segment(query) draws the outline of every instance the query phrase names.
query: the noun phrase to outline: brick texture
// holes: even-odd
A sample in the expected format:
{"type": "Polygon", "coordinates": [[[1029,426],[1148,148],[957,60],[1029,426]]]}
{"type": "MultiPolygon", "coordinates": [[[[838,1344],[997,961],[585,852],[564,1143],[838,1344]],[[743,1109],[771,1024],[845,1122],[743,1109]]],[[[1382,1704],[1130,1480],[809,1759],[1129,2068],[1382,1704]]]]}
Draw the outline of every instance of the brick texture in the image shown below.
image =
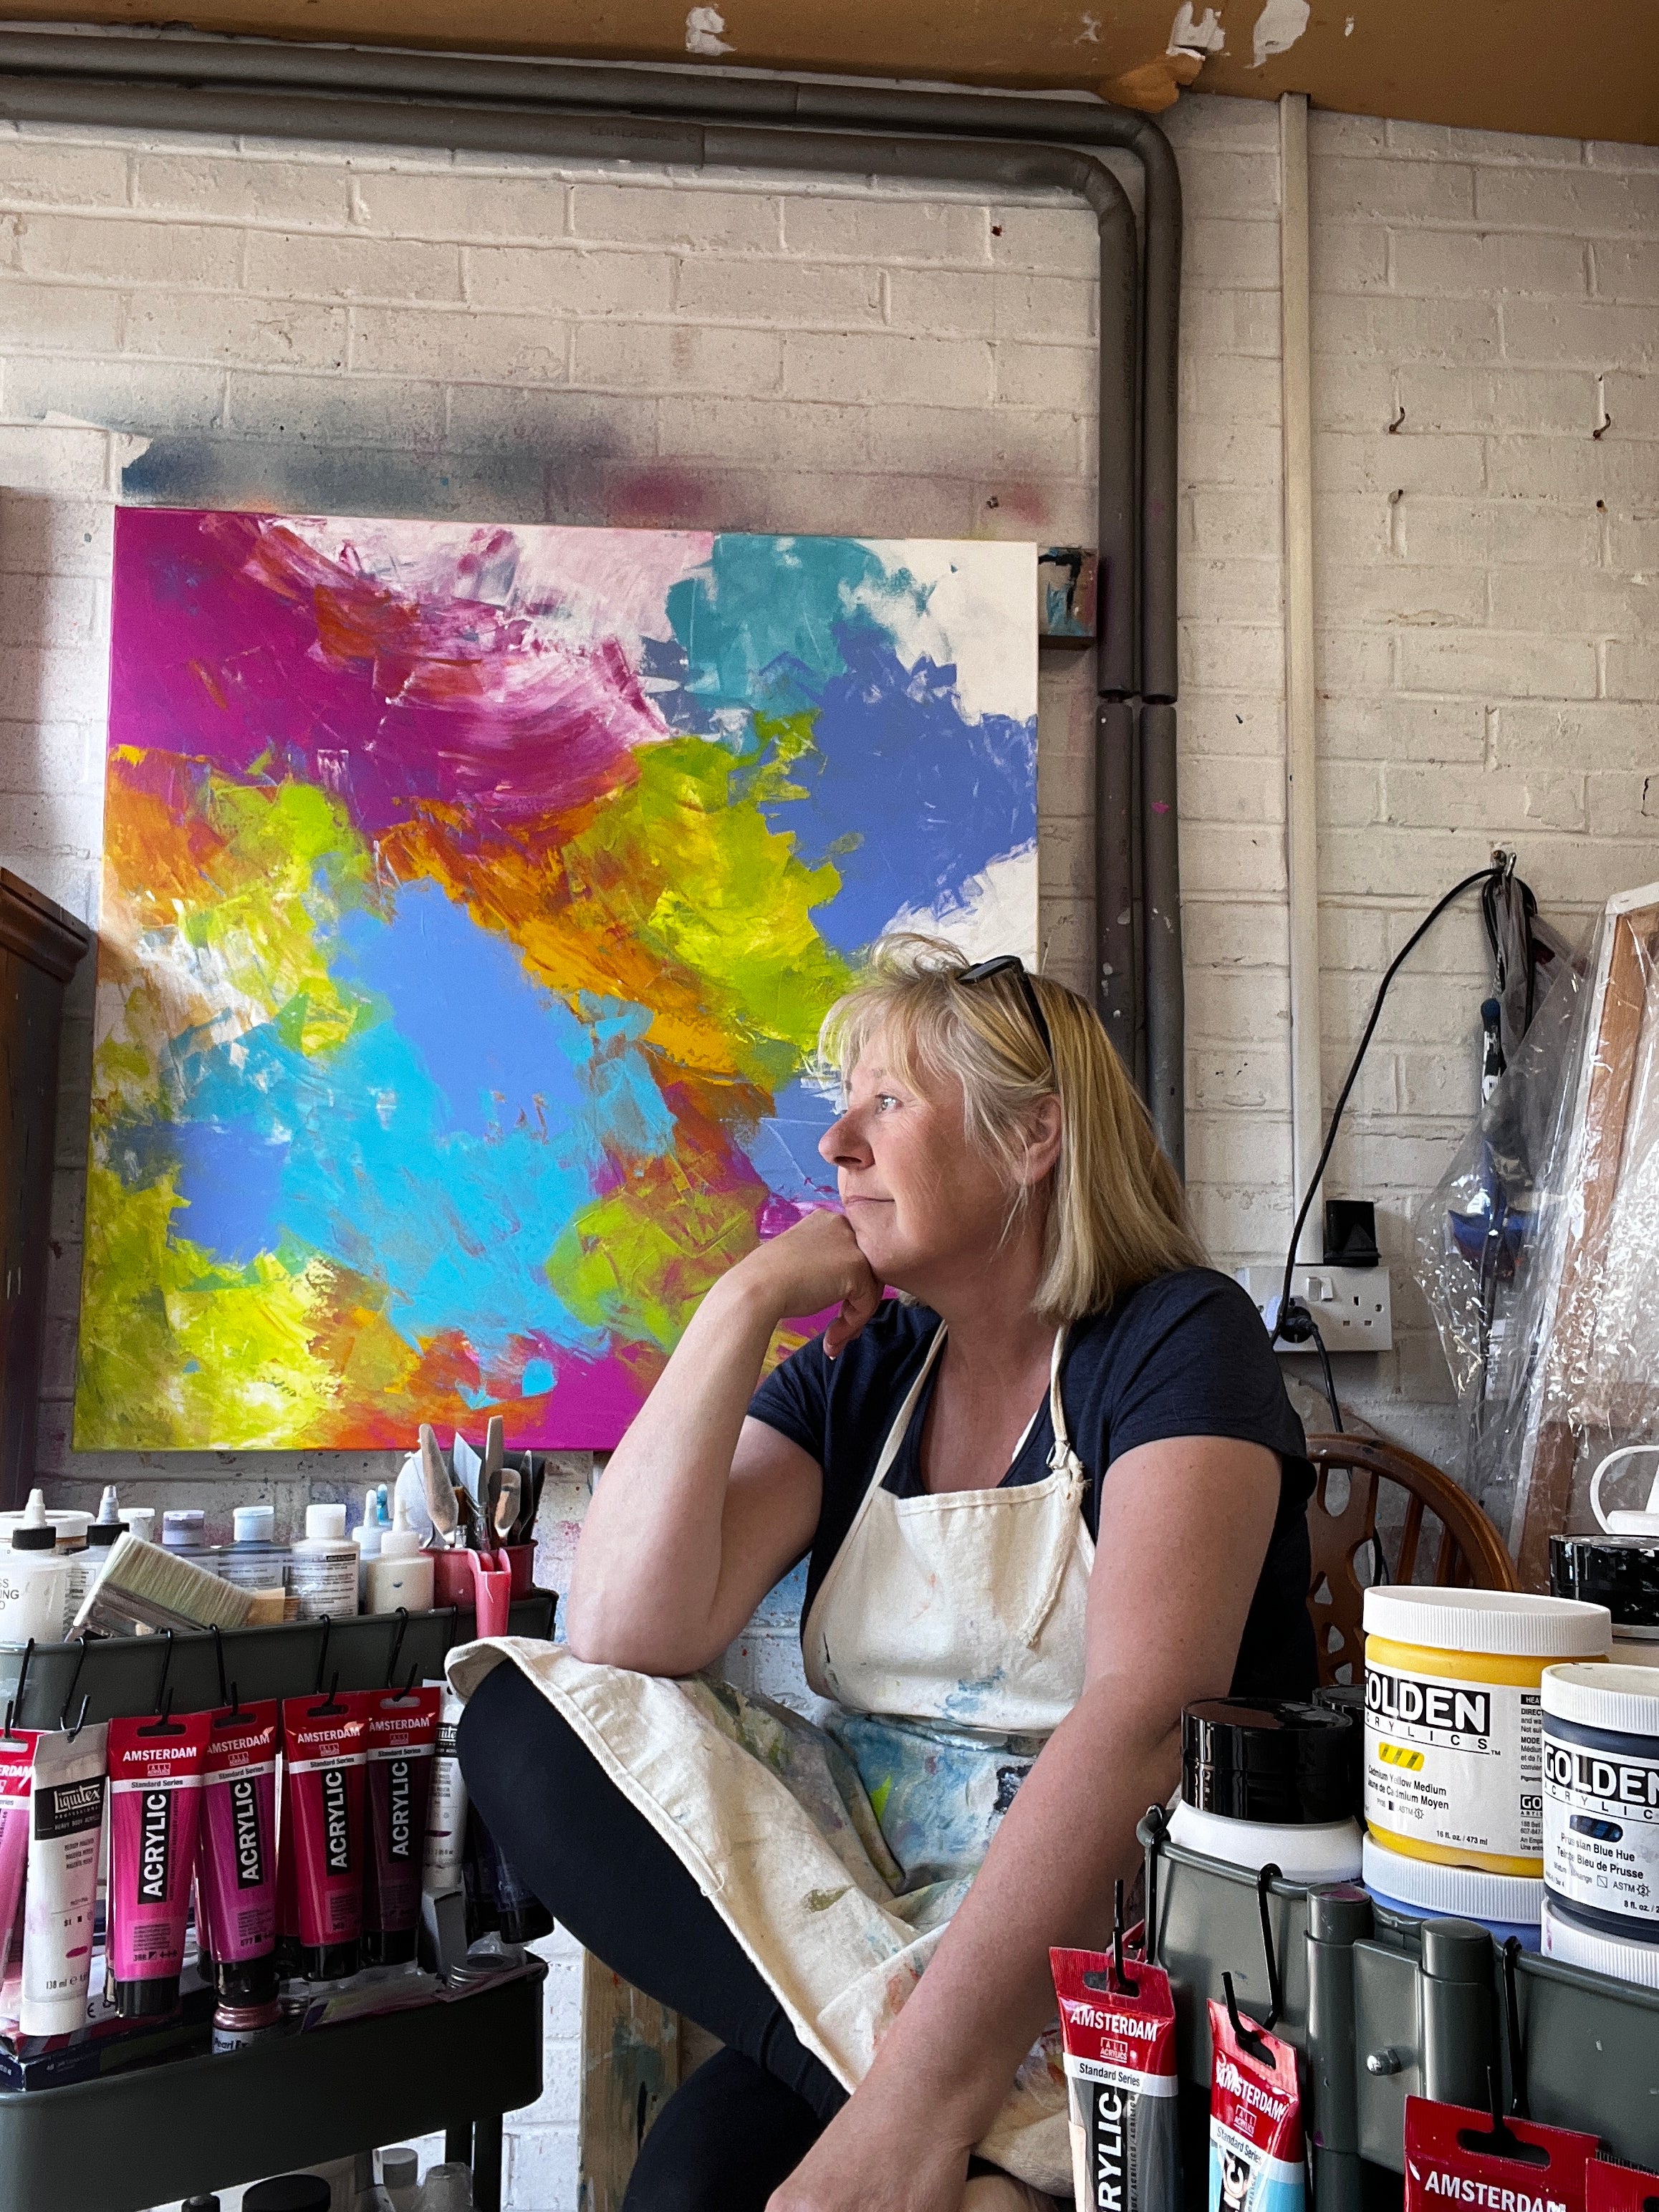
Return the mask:
{"type": "MultiPolygon", "coordinates": [[[[1093,222],[1073,206],[800,183],[744,185],[506,161],[5,128],[0,154],[0,859],[80,913],[96,913],[110,520],[124,466],[143,453],[146,496],[365,511],[891,534],[1092,537],[1093,222]]],[[[1506,838],[1556,921],[1578,930],[1609,891],[1653,875],[1658,431],[1656,172],[1629,149],[1427,131],[1324,114],[1313,118],[1316,463],[1325,1079],[1339,1081],[1379,971],[1429,900],[1506,838]]],[[[1290,1227],[1277,117],[1268,106],[1186,97],[1167,118],[1188,198],[1182,367],[1181,725],[1192,1204],[1219,1265],[1271,1257],[1290,1227]]],[[[1448,1453],[1447,1382],[1421,1300],[1405,1282],[1411,1214],[1468,1123],[1485,966],[1477,923],[1459,913],[1425,946],[1389,1010],[1329,1188],[1376,1195],[1395,1278],[1396,1353],[1344,1364],[1344,1395],[1376,1423],[1440,1458],[1448,1453]]],[[[66,1497],[116,1478],[136,1500],[198,1501],[222,1517],[229,1485],[293,1511],[386,1473],[385,1455],[192,1455],[160,1465],[69,1449],[92,993],[89,970],[73,987],[65,1038],[40,1465],[66,1497]]],[[[1085,987],[1092,969],[1091,662],[1055,655],[1042,684],[1042,933],[1052,970],[1085,987]]],[[[515,2212],[573,2212],[576,2065],[573,1954],[555,1945],[544,2100],[512,2124],[507,2185],[515,2212]]],[[[804,1703],[787,1584],[730,1655],[733,1678],[804,1703]]],[[[545,1573],[562,1583],[587,1489],[574,1462],[544,1507],[545,1573]]]]}

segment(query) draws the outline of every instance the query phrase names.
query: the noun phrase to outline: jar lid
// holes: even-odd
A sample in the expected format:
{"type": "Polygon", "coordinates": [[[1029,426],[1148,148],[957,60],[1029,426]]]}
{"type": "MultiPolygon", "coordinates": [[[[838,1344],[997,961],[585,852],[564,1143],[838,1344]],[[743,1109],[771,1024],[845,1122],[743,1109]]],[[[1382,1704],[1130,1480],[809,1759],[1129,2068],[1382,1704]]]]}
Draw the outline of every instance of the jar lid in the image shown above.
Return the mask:
{"type": "Polygon", "coordinates": [[[1185,1708],[1182,1717],[1182,1798],[1193,1808],[1224,1817],[1264,1824],[1310,1826],[1344,1820],[1352,1814],[1352,1718],[1314,1704],[1229,1697],[1199,1701],[1185,1708]]]}
{"type": "Polygon", "coordinates": [[[33,1524],[22,1521],[13,1524],[11,1531],[11,1547],[16,1551],[32,1551],[50,1552],[54,1550],[58,1540],[57,1533],[50,1522],[33,1524]]]}
{"type": "Polygon", "coordinates": [[[255,2184],[243,2196],[244,2212],[328,2212],[333,2198],[331,2185],[326,2179],[306,2173],[276,2177],[255,2184]]]}
{"type": "Polygon", "coordinates": [[[1550,1540],[1551,1589],[1559,1595],[1606,1605],[1617,1625],[1659,1629],[1659,1539],[1650,1536],[1595,1535],[1553,1535],[1550,1540]]]}
{"type": "Polygon", "coordinates": [[[273,1505],[265,1504],[235,1507],[233,1510],[233,1540],[239,1544],[258,1542],[270,1543],[274,1541],[275,1527],[273,1505]]]}
{"type": "Polygon", "coordinates": [[[94,1522],[88,1531],[87,1539],[88,1549],[109,1548],[128,1530],[128,1523],[121,1521],[94,1522]]]}
{"type": "Polygon", "coordinates": [[[1607,1607],[1556,1597],[1516,1593],[1414,1587],[1367,1589],[1363,1615],[1364,1632],[1405,1644],[1480,1655],[1569,1659],[1607,1655],[1611,1644],[1612,1620],[1607,1607]]]}
{"type": "Polygon", "coordinates": [[[204,1513],[198,1508],[165,1510],[162,1516],[162,1546],[167,1548],[198,1548],[205,1542],[204,1513]]]}
{"type": "Polygon", "coordinates": [[[1541,1917],[1540,1950],[1545,1956],[1624,1981],[1659,1989],[1659,1944],[1623,1938],[1585,1928],[1570,1916],[1554,1898],[1547,1896],[1541,1917]]]}
{"type": "Polygon", "coordinates": [[[415,2188],[418,2180],[418,2156],[411,2147],[396,2146],[381,2149],[380,2153],[381,2182],[386,2188],[415,2188]]]}
{"type": "Polygon", "coordinates": [[[1650,1668],[1597,1664],[1555,1666],[1546,1669],[1541,1679],[1543,1714],[1584,1727],[1640,1736],[1659,1737],[1659,1687],[1650,1668]]]}
{"type": "Polygon", "coordinates": [[[314,1541],[343,1541],[346,1535],[346,1509],[343,1504],[319,1502],[308,1505],[306,1513],[306,1539],[314,1541]]]}
{"type": "Polygon", "coordinates": [[[1539,1923],[1544,1893],[1543,1880],[1504,1875],[1421,1860],[1389,1850],[1367,1834],[1362,1844],[1362,1874],[1367,1889],[1429,1914],[1530,1926],[1539,1923]]]}

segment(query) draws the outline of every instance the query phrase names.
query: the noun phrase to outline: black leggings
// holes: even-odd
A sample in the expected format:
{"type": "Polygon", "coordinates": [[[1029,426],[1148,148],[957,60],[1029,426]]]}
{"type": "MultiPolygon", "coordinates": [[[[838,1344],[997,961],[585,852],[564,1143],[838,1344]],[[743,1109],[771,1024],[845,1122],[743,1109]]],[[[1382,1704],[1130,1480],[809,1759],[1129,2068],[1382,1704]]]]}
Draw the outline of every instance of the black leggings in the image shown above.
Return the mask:
{"type": "Polygon", "coordinates": [[[648,1996],[697,2023],[725,2045],[671,2097],[644,2142],[624,2199],[624,2212],[763,2212],[767,2198],[788,2176],[846,2100],[846,2092],[797,2037],[777,1999],[680,1861],[609,1778],[557,1711],[514,1663],[498,1664],[468,1701],[459,1730],[459,1753],[470,1795],[516,1873],[584,1947],[648,1996]]]}

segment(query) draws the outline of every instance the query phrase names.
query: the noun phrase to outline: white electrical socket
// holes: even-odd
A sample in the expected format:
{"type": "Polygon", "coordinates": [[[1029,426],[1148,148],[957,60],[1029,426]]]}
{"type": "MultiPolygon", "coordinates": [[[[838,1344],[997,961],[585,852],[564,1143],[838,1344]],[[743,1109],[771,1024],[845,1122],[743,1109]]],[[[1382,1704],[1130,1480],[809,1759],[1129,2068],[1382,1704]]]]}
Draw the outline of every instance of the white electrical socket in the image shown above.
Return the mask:
{"type": "MultiPolygon", "coordinates": [[[[1392,1317],[1389,1269],[1382,1265],[1367,1268],[1297,1264],[1291,1272],[1292,1294],[1306,1304],[1318,1325],[1328,1352],[1378,1352],[1392,1349],[1392,1317]]],[[[1246,1288],[1268,1329],[1273,1326],[1283,1287],[1283,1261],[1239,1268],[1236,1279],[1246,1288]]],[[[1275,1351],[1317,1355],[1312,1340],[1303,1345],[1276,1344],[1275,1351]]]]}

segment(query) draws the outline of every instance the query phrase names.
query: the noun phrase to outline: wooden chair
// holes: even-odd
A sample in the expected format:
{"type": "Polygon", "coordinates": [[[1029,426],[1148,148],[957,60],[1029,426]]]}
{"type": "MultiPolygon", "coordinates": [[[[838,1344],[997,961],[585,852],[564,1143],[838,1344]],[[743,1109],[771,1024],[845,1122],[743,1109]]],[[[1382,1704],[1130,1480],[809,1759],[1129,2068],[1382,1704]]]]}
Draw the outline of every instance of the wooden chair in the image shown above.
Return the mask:
{"type": "Polygon", "coordinates": [[[1404,1585],[1415,1578],[1426,1514],[1439,1522],[1440,1534],[1431,1576],[1434,1585],[1515,1591],[1519,1586],[1515,1567],[1495,1526],[1465,1492],[1433,1464],[1401,1448],[1368,1437],[1325,1434],[1309,1436],[1306,1452],[1316,1470],[1316,1489],[1307,1510],[1313,1563],[1308,1606],[1316,1632],[1320,1684],[1332,1686],[1346,1667],[1354,1682],[1364,1680],[1363,1588],[1357,1571],[1358,1559],[1379,1538],[1378,1511],[1382,1485],[1394,1484],[1407,1493],[1395,1557],[1386,1559],[1390,1529],[1380,1532],[1389,1583],[1404,1585]],[[1341,1511],[1333,1511],[1328,1501],[1332,1474],[1340,1469],[1348,1474],[1348,1497],[1341,1511]]]}

